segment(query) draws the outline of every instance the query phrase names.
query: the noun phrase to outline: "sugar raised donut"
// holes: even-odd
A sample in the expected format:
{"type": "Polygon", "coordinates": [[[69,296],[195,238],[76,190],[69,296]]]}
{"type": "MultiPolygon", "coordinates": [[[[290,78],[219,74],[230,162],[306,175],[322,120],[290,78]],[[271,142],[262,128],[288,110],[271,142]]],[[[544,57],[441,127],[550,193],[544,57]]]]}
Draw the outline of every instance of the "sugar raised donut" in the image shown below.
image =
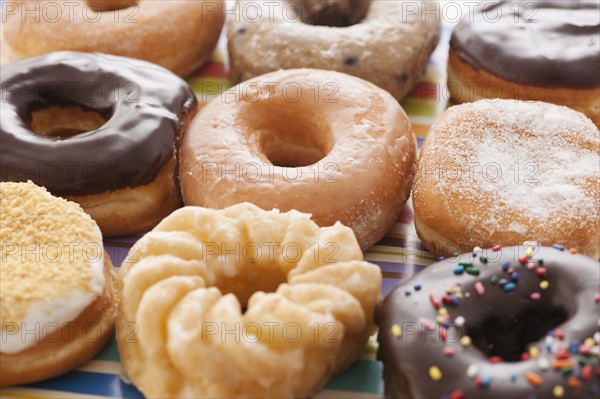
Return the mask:
{"type": "Polygon", "coordinates": [[[600,75],[598,71],[600,64],[600,2],[595,0],[547,1],[504,0],[482,4],[476,8],[472,15],[466,16],[455,28],[452,34],[448,68],[448,87],[454,102],[461,103],[470,102],[485,98],[499,98],[543,101],[570,107],[587,115],[600,128],[600,75]]]}
{"type": "Polygon", "coordinates": [[[434,1],[376,0],[367,2],[367,11],[363,19],[350,26],[323,26],[318,23],[356,22],[354,9],[364,12],[365,1],[314,1],[314,7],[306,6],[310,1],[277,1],[238,1],[234,17],[229,20],[227,30],[229,56],[233,78],[242,81],[279,69],[310,68],[338,71],[359,77],[371,82],[391,93],[397,99],[404,97],[422,79],[428,59],[439,41],[441,17],[434,1]],[[338,12],[349,18],[338,17],[338,12]],[[330,22],[328,15],[334,16],[330,22]],[[257,10],[251,14],[250,9],[257,10]]]}
{"type": "Polygon", "coordinates": [[[103,250],[101,233],[96,224],[78,205],[50,195],[46,190],[31,183],[13,183],[1,182],[0,187],[0,240],[2,261],[0,265],[0,315],[2,344],[0,348],[0,386],[23,384],[58,376],[89,361],[112,336],[117,310],[117,304],[110,260],[103,250]]]}
{"type": "Polygon", "coordinates": [[[85,0],[63,1],[41,0],[9,1],[2,3],[4,41],[11,59],[23,58],[56,51],[98,52],[146,60],[160,65],[181,76],[189,75],[208,60],[217,42],[224,23],[224,9],[222,0],[159,1],[133,0],[85,0]]]}
{"type": "Polygon", "coordinates": [[[30,179],[56,195],[60,195],[79,203],[98,223],[104,235],[123,235],[146,231],[179,206],[181,202],[176,182],[176,149],[181,132],[198,107],[195,95],[183,80],[158,65],[123,57],[75,52],[57,52],[6,63],[1,68],[2,92],[0,131],[0,176],[2,181],[26,181],[30,179]]]}
{"type": "Polygon", "coordinates": [[[383,362],[386,397],[408,399],[455,398],[538,398],[543,399],[596,397],[600,387],[600,334],[598,327],[600,308],[600,266],[594,259],[565,251],[561,245],[555,248],[527,246],[477,250],[431,265],[394,290],[378,309],[377,318],[380,329],[378,336],[380,344],[378,356],[383,362]]]}
{"type": "Polygon", "coordinates": [[[421,150],[413,192],[413,201],[416,231],[426,247],[433,252],[445,255],[466,251],[476,245],[490,247],[496,244],[510,246],[532,238],[545,246],[560,242],[577,249],[582,253],[595,258],[600,257],[600,138],[600,131],[585,115],[565,107],[539,102],[525,102],[514,100],[482,100],[449,108],[431,129],[421,150]]]}
{"type": "Polygon", "coordinates": [[[395,222],[410,192],[416,156],[416,141],[407,116],[394,98],[383,90],[363,80],[339,72],[299,69],[270,73],[243,83],[229,90],[202,110],[192,122],[182,141],[179,172],[184,203],[218,209],[242,202],[251,202],[266,210],[276,208],[285,211],[293,209],[312,214],[313,219],[321,226],[329,226],[339,221],[353,229],[362,248],[366,249],[382,238],[395,222]]]}
{"type": "Polygon", "coordinates": [[[119,317],[119,349],[125,372],[146,397],[204,397],[208,398],[225,397],[307,397],[320,389],[332,375],[349,366],[361,353],[368,337],[374,332],[373,313],[380,294],[381,272],[377,266],[363,261],[362,253],[351,230],[339,224],[321,229],[305,214],[295,212],[264,211],[246,202],[219,211],[195,207],[183,207],[167,217],[152,231],[140,239],[129,254],[121,268],[122,296],[119,317]]]}

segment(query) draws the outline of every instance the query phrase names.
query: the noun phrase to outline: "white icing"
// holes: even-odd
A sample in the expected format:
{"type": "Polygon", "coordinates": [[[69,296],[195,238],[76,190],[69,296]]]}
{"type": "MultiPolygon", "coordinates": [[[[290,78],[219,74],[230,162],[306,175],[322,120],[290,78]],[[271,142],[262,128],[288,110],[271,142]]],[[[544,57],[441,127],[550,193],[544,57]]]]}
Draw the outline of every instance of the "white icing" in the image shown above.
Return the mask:
{"type": "MultiPolygon", "coordinates": [[[[72,291],[61,297],[48,299],[31,303],[26,314],[17,326],[9,325],[2,328],[0,338],[0,353],[15,354],[34,346],[47,336],[51,342],[64,338],[59,334],[65,334],[72,339],[74,325],[69,323],[76,319],[82,311],[96,299],[102,292],[106,284],[104,272],[104,253],[100,230],[96,227],[96,234],[99,238],[97,242],[99,250],[98,256],[89,259],[91,277],[87,289],[72,291]]],[[[90,339],[96,336],[96,332],[92,329],[90,335],[90,339]]]]}

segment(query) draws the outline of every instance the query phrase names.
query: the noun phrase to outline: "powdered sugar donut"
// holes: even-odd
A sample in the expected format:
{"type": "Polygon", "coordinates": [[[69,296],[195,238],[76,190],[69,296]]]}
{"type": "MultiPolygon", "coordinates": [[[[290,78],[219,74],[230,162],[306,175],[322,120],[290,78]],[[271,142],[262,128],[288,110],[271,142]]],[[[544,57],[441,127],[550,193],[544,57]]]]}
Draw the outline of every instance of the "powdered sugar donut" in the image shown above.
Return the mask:
{"type": "Polygon", "coordinates": [[[346,1],[337,8],[349,17],[332,21],[323,21],[318,14],[323,7],[311,9],[302,2],[286,0],[279,2],[253,1],[253,14],[243,1],[238,1],[237,14],[228,24],[228,44],[231,69],[234,79],[241,81],[263,74],[281,69],[312,68],[339,71],[365,79],[388,91],[396,98],[403,98],[422,77],[428,59],[438,42],[440,30],[440,16],[436,14],[434,2],[429,0],[415,2],[402,0],[398,1],[372,0],[365,15],[361,22],[348,26],[337,27],[317,25],[321,23],[340,24],[354,22],[357,18],[352,7],[364,7],[364,3],[358,6],[346,1]]]}
{"type": "Polygon", "coordinates": [[[416,232],[429,250],[446,255],[457,252],[465,252],[477,245],[487,248],[499,243],[503,246],[516,245],[532,238],[545,246],[558,242],[577,248],[579,252],[595,258],[600,257],[600,133],[597,127],[581,113],[565,107],[541,102],[525,102],[514,100],[483,100],[449,108],[431,129],[421,152],[413,190],[416,232]]]}

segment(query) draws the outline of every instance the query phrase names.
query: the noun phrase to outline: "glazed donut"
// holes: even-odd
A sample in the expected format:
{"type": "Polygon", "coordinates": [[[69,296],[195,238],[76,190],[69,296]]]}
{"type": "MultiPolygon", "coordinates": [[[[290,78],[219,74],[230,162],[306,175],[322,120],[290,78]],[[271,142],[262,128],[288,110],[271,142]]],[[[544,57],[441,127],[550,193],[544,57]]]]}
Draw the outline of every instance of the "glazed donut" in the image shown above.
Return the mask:
{"type": "Polygon", "coordinates": [[[386,397],[407,399],[456,398],[538,398],[542,399],[597,397],[600,376],[598,316],[600,312],[599,263],[593,259],[564,251],[564,247],[531,247],[527,246],[478,250],[429,266],[389,294],[377,312],[379,349],[378,356],[384,363],[384,381],[386,397]]]}
{"type": "Polygon", "coordinates": [[[329,226],[338,221],[352,228],[363,250],[378,242],[394,224],[410,192],[416,157],[416,140],[406,114],[390,94],[365,81],[338,72],[301,69],[270,73],[234,87],[204,108],[192,122],[182,141],[179,172],[184,204],[220,209],[242,202],[251,202],[266,210],[276,208],[285,211],[294,209],[311,214],[314,221],[321,226],[329,226]]]}
{"type": "Polygon", "coordinates": [[[456,252],[463,252],[476,245],[490,247],[496,244],[511,246],[532,238],[544,246],[559,242],[579,249],[581,253],[597,259],[600,255],[600,169],[600,134],[597,127],[581,113],[565,107],[546,103],[495,99],[460,105],[449,108],[430,130],[421,151],[413,191],[414,220],[417,233],[429,251],[447,256],[456,252]]]}
{"type": "MultiPolygon", "coordinates": [[[[332,13],[315,11],[305,5],[308,1],[285,0],[280,2],[258,1],[237,1],[237,15],[229,20],[227,30],[230,67],[233,79],[240,81],[280,69],[309,68],[338,71],[362,78],[373,83],[391,93],[397,99],[403,98],[422,79],[429,57],[439,41],[441,19],[433,1],[425,0],[417,2],[401,0],[396,1],[376,0],[368,2],[368,11],[361,22],[345,27],[320,26],[316,23],[327,23],[335,25],[355,17],[351,10],[365,6],[363,1],[350,2],[351,7],[337,19],[330,23],[326,17],[332,13]],[[258,10],[255,15],[248,15],[251,8],[258,10]]],[[[346,2],[337,1],[339,11],[344,11],[346,2]]]]}
{"type": "Polygon", "coordinates": [[[31,183],[4,183],[0,184],[0,240],[2,261],[0,265],[0,315],[2,344],[0,348],[0,386],[23,384],[58,376],[91,360],[112,335],[117,312],[117,303],[110,259],[104,254],[101,234],[95,222],[76,204],[50,195],[46,190],[31,183]]]}
{"type": "Polygon", "coordinates": [[[380,294],[381,272],[377,266],[363,261],[362,253],[351,230],[339,224],[321,229],[305,214],[297,212],[264,211],[246,202],[220,211],[194,207],[181,208],[166,218],[152,231],[140,239],[129,254],[121,268],[122,294],[118,323],[119,335],[118,346],[125,372],[146,397],[204,397],[208,398],[225,397],[307,397],[320,389],[332,375],[347,367],[357,359],[374,329],[374,310],[380,294]]]}
{"type": "Polygon", "coordinates": [[[3,64],[1,72],[2,92],[0,131],[1,181],[26,181],[30,179],[55,194],[77,202],[97,221],[104,235],[111,236],[147,231],[180,205],[176,176],[176,147],[180,133],[197,108],[196,98],[187,84],[169,71],[148,62],[108,55],[68,52],[57,52],[3,64]]]}
{"type": "Polygon", "coordinates": [[[146,60],[160,65],[181,76],[188,76],[209,59],[215,47],[224,23],[223,0],[157,1],[129,0],[77,0],[66,2],[59,2],[48,0],[9,1],[2,3],[4,43],[11,60],[57,51],[97,52],[146,60]]]}
{"type": "Polygon", "coordinates": [[[471,102],[484,98],[499,98],[543,101],[570,107],[587,115],[600,128],[600,75],[598,71],[600,63],[600,3],[596,0],[550,1],[512,1],[502,0],[476,8],[472,16],[464,18],[455,28],[452,35],[448,67],[448,87],[452,100],[457,103],[471,102]]]}

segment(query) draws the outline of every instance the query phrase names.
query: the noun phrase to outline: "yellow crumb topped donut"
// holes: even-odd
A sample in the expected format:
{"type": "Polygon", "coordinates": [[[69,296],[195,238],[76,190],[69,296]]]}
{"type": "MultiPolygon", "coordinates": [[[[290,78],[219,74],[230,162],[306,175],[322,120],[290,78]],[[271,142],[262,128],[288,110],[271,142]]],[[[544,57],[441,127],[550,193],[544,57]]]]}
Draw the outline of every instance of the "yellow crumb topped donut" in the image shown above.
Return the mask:
{"type": "Polygon", "coordinates": [[[97,352],[110,336],[116,314],[111,276],[111,264],[104,254],[101,234],[95,222],[76,204],[50,195],[46,190],[31,183],[14,183],[2,182],[0,186],[1,203],[0,212],[0,311],[2,345],[0,349],[0,386],[21,384],[59,375],[87,361],[97,352]]]}
{"type": "Polygon", "coordinates": [[[119,315],[119,350],[125,371],[134,384],[148,397],[305,397],[318,391],[332,375],[349,366],[361,353],[368,337],[375,331],[373,312],[380,295],[381,273],[377,266],[363,261],[362,252],[351,229],[340,224],[320,229],[307,215],[296,211],[281,213],[277,210],[266,211],[244,202],[219,211],[197,207],[181,208],[165,219],[133,247],[121,269],[122,299],[119,315]]]}

